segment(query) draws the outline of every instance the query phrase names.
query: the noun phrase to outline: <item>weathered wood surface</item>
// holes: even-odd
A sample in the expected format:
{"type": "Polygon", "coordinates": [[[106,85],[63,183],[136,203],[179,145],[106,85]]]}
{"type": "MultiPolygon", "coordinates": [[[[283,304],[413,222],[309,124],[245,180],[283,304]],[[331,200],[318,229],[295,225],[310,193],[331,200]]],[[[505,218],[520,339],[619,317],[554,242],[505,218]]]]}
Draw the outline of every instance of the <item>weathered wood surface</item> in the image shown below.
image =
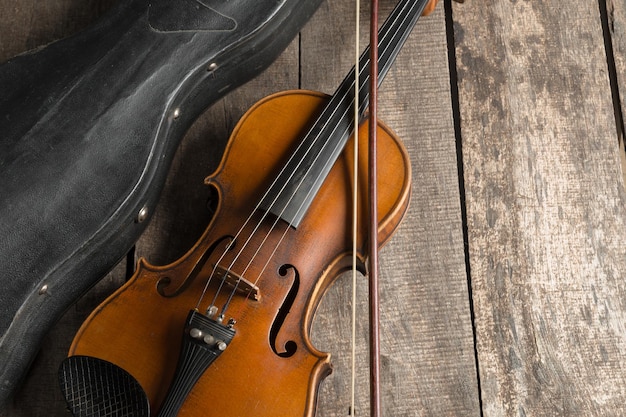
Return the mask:
{"type": "MultiPolygon", "coordinates": [[[[571,1],[566,5],[553,1],[490,1],[476,8],[467,3],[454,9],[455,31],[470,265],[482,403],[485,415],[529,416],[560,415],[625,415],[626,383],[624,360],[626,349],[626,307],[624,299],[626,264],[624,191],[617,134],[599,4],[587,1],[571,1]]],[[[623,20],[613,22],[622,31],[623,20]]]]}
{"type": "MultiPolygon", "coordinates": [[[[446,2],[432,16],[421,20],[384,83],[381,93],[381,117],[405,141],[413,166],[413,197],[408,216],[381,255],[384,416],[626,416],[626,308],[623,278],[626,274],[624,191],[619,140],[622,130],[618,95],[612,94],[611,79],[617,90],[626,86],[626,1],[607,0],[606,21],[597,1],[573,0],[565,7],[558,1],[467,0],[463,5],[446,2]],[[612,37],[608,63],[603,26],[612,37]],[[614,54],[617,72],[610,78],[614,54]]],[[[248,107],[267,94],[285,89],[304,88],[331,93],[353,64],[354,16],[352,0],[328,0],[269,71],[215,104],[198,120],[181,145],[156,214],[137,247],[137,254],[158,265],[177,259],[198,238],[210,217],[205,205],[208,194],[201,181],[213,170],[231,129],[248,107]],[[209,150],[208,139],[220,145],[209,150]]],[[[123,281],[125,265],[121,265],[73,307],[47,337],[40,354],[16,398],[0,417],[66,416],[55,372],[82,320],[99,301],[123,281]]],[[[78,31],[113,4],[116,0],[50,0],[46,2],[0,0],[0,60],[78,31]]],[[[318,416],[346,416],[349,399],[349,276],[341,277],[320,306],[314,328],[315,346],[333,353],[335,372],[322,384],[318,416]]],[[[360,366],[357,390],[358,415],[367,415],[367,371],[360,366]]],[[[359,319],[357,348],[360,365],[366,364],[366,322],[359,319]]],[[[366,316],[365,280],[360,278],[358,315],[366,316]]],[[[385,0],[381,2],[384,16],[396,2],[385,0]]]]}

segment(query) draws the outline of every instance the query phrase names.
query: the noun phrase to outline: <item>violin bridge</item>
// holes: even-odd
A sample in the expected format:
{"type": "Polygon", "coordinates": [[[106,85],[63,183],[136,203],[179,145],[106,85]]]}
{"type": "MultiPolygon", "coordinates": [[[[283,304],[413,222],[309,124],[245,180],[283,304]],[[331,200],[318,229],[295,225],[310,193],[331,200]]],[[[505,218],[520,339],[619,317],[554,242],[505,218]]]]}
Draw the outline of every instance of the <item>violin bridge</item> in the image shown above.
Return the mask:
{"type": "Polygon", "coordinates": [[[256,301],[258,301],[260,297],[259,290],[258,286],[255,285],[238,274],[237,274],[218,265],[217,265],[214,272],[217,277],[223,280],[225,284],[234,289],[238,293],[246,295],[251,297],[256,301]]]}

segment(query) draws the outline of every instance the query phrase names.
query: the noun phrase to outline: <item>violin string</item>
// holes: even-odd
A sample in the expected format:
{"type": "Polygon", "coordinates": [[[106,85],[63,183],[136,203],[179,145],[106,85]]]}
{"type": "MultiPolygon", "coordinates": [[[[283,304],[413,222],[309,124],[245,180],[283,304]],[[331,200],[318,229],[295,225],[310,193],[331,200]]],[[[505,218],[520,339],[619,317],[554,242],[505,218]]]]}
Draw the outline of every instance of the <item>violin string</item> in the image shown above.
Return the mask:
{"type": "MultiPolygon", "coordinates": [[[[299,150],[306,144],[303,140],[298,145],[278,175],[274,179],[272,183],[268,188],[263,196],[254,208],[231,242],[226,248],[215,264],[206,282],[203,290],[197,302],[196,309],[198,309],[207,292],[218,266],[224,258],[229,250],[251,220],[256,212],[260,209],[262,201],[270,194],[270,192],[277,182],[282,173],[289,165],[299,150]]],[[[286,180],[261,218],[248,237],[245,244],[241,246],[239,251],[230,264],[227,270],[231,270],[258,229],[269,215],[271,210],[275,205],[288,183],[286,180]]],[[[300,181],[296,189],[283,208],[276,220],[278,220],[287,208],[301,186],[303,181],[300,181]]],[[[210,305],[214,305],[227,277],[223,277],[221,282],[210,305]]],[[[310,144],[304,155],[305,157],[311,151],[316,143],[322,137],[319,133],[310,144]]],[[[290,181],[293,177],[302,163],[304,159],[300,159],[297,163],[295,168],[288,178],[290,181]]],[[[237,288],[235,287],[231,293],[230,299],[237,288]]],[[[288,226],[292,226],[291,221],[288,226]]],[[[309,169],[306,173],[311,172],[309,169]]],[[[327,122],[323,126],[327,126],[327,122]]],[[[240,283],[238,279],[237,285],[240,283]]],[[[222,309],[223,313],[226,310],[222,309]]],[[[314,161],[317,160],[318,155],[314,161]]],[[[334,133],[334,129],[331,133],[334,133]]]]}
{"type": "MultiPolygon", "coordinates": [[[[211,281],[215,274],[217,267],[226,255],[245,228],[254,216],[255,213],[260,209],[262,201],[267,197],[282,173],[288,167],[290,167],[290,163],[301,148],[306,143],[303,141],[298,144],[295,152],[293,152],[287,162],[282,168],[279,174],[274,179],[272,183],[258,203],[252,211],[231,242],[220,256],[207,280],[203,291],[197,304],[198,308],[206,294],[211,281]]],[[[254,234],[263,222],[266,219],[287,185],[288,181],[285,181],[276,197],[273,200],[267,210],[263,210],[264,212],[256,227],[255,227],[246,241],[241,247],[231,263],[227,271],[231,269],[241,255],[254,234]]],[[[328,125],[329,121],[324,121],[323,128],[310,144],[304,155],[306,156],[321,137],[321,132],[325,132],[325,129],[328,125]]],[[[281,215],[286,209],[303,184],[302,179],[298,184],[295,190],[281,211],[281,215]]],[[[218,288],[211,304],[214,305],[227,278],[226,275],[222,278],[222,282],[218,288]]],[[[292,179],[303,160],[299,160],[288,179],[292,179]]],[[[366,73],[361,88],[367,88],[367,82],[370,76],[366,73]]],[[[238,280],[234,288],[231,293],[230,299],[237,290],[240,280],[238,280]]],[[[358,107],[358,102],[353,98],[350,104],[350,108],[354,105],[358,107]]],[[[410,7],[420,2],[407,2],[406,6],[410,7]]],[[[354,80],[352,86],[356,90],[361,90],[354,80]]],[[[320,151],[313,161],[316,162],[321,153],[320,151]]],[[[398,13],[398,18],[402,18],[405,13],[398,13]]],[[[255,279],[255,285],[260,280],[260,275],[255,279]]],[[[335,133],[337,126],[331,130],[331,134],[335,133]]],[[[392,46],[390,42],[382,52],[386,51],[386,48],[392,46]]],[[[325,164],[327,167],[330,162],[334,163],[334,161],[327,161],[325,164]]],[[[283,241],[284,236],[279,240],[278,245],[283,241]]],[[[346,115],[347,110],[344,109],[343,117],[346,115]]],[[[297,213],[299,213],[304,203],[303,202],[297,213]]],[[[384,33],[384,38],[388,37],[388,33],[384,33]]],[[[269,262],[269,258],[268,261],[263,269],[263,272],[269,262]]],[[[339,145],[335,143],[335,151],[339,145]]],[[[339,109],[334,109],[332,115],[339,109]]],[[[355,79],[357,78],[357,74],[355,70],[355,79]]],[[[310,167],[306,172],[310,173],[310,167]]],[[[226,310],[222,308],[222,313],[226,310]]],[[[273,252],[275,255],[276,247],[273,252]]],[[[309,190],[308,196],[312,190],[309,190]]],[[[289,229],[287,227],[285,234],[289,229]]],[[[271,229],[268,233],[272,233],[271,229]]],[[[291,222],[288,223],[291,227],[291,222]]],[[[263,242],[267,241],[264,238],[263,242]]],[[[314,162],[311,167],[315,165],[314,162]]],[[[328,145],[327,142],[324,146],[328,145]]],[[[305,175],[303,179],[307,176],[305,175]]]]}
{"type": "MultiPolygon", "coordinates": [[[[266,241],[273,233],[281,217],[276,217],[269,231],[265,235],[261,243],[257,247],[255,253],[253,254],[245,267],[239,275],[241,277],[245,276],[249,268],[251,267],[266,241]]],[[[278,249],[289,229],[290,225],[286,225],[285,229],[279,241],[275,246],[273,252],[267,258],[267,262],[257,276],[253,285],[257,285],[266,268],[278,249]]],[[[231,302],[233,297],[241,282],[241,279],[238,279],[233,290],[229,295],[227,300],[222,308],[221,316],[225,314],[231,302]]]]}

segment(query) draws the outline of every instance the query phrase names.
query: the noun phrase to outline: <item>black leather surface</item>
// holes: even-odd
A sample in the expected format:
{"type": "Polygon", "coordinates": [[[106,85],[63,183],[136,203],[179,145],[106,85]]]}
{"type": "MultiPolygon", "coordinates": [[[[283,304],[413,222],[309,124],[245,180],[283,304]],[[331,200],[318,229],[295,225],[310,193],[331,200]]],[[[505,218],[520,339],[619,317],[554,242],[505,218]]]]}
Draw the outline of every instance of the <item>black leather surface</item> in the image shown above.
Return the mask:
{"type": "Polygon", "coordinates": [[[17,57],[0,66],[0,259],[0,406],[9,398],[36,353],[43,336],[66,308],[104,275],[125,255],[144,229],[147,222],[136,222],[138,212],[145,206],[152,213],[174,153],[184,133],[201,111],[227,92],[256,75],[273,61],[317,8],[322,0],[132,0],[122,2],[98,23],[78,35],[17,57]]]}

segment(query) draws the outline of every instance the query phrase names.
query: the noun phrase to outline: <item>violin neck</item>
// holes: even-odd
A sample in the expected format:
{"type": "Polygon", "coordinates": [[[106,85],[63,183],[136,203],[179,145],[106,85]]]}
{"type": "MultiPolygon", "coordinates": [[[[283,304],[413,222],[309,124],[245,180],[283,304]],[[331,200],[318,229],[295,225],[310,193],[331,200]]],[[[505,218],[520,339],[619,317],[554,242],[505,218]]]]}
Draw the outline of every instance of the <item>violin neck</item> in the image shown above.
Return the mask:
{"type": "MultiPolygon", "coordinates": [[[[261,201],[260,207],[289,223],[292,227],[297,228],[332,166],[341,153],[354,129],[355,68],[353,67],[336,91],[297,149],[261,201]]],[[[378,83],[380,85],[419,18],[429,0],[400,0],[379,30],[378,83]]],[[[370,45],[361,55],[359,62],[359,122],[363,119],[369,101],[369,83],[370,45]]]]}

